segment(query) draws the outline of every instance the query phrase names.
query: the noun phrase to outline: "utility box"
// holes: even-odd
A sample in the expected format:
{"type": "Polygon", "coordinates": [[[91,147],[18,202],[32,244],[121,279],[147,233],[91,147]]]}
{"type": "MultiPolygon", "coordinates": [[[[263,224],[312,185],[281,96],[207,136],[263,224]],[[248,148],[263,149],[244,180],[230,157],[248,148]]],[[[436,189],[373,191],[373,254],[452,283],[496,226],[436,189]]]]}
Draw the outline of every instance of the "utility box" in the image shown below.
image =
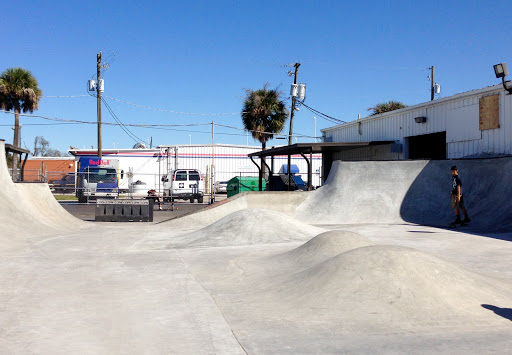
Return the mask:
{"type": "MultiPolygon", "coordinates": [[[[237,194],[244,191],[259,191],[259,178],[255,177],[234,177],[227,182],[227,196],[228,198],[237,194]]],[[[261,179],[262,186],[262,190],[265,190],[266,184],[265,179],[261,179]]]]}

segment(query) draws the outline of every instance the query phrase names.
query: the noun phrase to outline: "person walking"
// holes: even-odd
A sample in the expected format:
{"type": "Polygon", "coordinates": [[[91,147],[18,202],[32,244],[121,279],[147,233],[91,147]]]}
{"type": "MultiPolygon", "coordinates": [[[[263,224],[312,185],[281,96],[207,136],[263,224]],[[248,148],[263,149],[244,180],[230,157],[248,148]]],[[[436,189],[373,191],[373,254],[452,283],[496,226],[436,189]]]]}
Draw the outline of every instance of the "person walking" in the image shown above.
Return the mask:
{"type": "Polygon", "coordinates": [[[451,225],[464,224],[468,223],[471,221],[468,215],[464,202],[462,191],[462,183],[458,174],[458,170],[457,166],[451,166],[452,182],[452,190],[450,195],[451,201],[451,207],[454,211],[456,215],[455,221],[451,223],[451,225]],[[462,211],[464,215],[464,220],[461,220],[460,215],[460,211],[462,211]]]}

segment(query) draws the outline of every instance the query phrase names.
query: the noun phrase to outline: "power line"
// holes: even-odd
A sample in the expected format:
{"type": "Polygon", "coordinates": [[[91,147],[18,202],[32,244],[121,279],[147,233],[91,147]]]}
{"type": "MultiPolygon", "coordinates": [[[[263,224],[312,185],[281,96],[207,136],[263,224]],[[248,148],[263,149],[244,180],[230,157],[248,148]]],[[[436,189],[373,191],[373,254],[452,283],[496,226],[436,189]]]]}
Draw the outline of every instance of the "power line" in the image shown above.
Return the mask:
{"type": "Polygon", "coordinates": [[[103,97],[105,97],[109,99],[133,106],[142,108],[161,112],[165,112],[177,114],[188,115],[210,116],[212,116],[238,115],[242,113],[241,112],[229,113],[198,113],[182,112],[151,107],[137,104],[118,99],[103,95],[103,97]]]}
{"type": "Polygon", "coordinates": [[[83,94],[85,95],[77,95],[61,96],[40,96],[43,98],[70,98],[87,97],[92,95],[87,95],[83,94]]]}
{"type": "Polygon", "coordinates": [[[341,120],[323,113],[317,110],[312,108],[304,103],[304,101],[300,101],[300,104],[305,107],[312,112],[320,116],[320,118],[322,118],[333,123],[338,124],[346,123],[346,121],[341,120]]]}
{"type": "Polygon", "coordinates": [[[120,124],[119,125],[124,132],[137,143],[139,142],[143,142],[143,140],[138,137],[134,134],[126,127],[125,126],[113,111],[108,103],[102,98],[102,102],[104,103],[107,108],[107,109],[116,122],[120,124]]]}
{"type": "MultiPolygon", "coordinates": [[[[215,126],[225,127],[226,128],[238,130],[248,132],[246,131],[264,134],[272,134],[276,136],[287,137],[290,135],[279,133],[275,133],[262,131],[254,130],[248,130],[241,128],[215,123],[215,126]]],[[[298,133],[292,135],[296,137],[307,138],[315,138],[315,137],[298,133]]]]}
{"type": "MultiPolygon", "coordinates": [[[[176,131],[204,133],[211,133],[211,131],[205,132],[190,130],[173,129],[175,127],[188,127],[211,126],[212,122],[206,123],[184,124],[131,124],[104,122],[103,125],[116,126],[134,127],[150,129],[155,129],[176,131]]],[[[20,116],[35,118],[39,118],[51,121],[56,121],[59,123],[43,124],[25,124],[28,125],[37,125],[82,124],[96,125],[97,121],[88,121],[67,119],[43,116],[39,115],[20,113],[20,116]]],[[[231,126],[216,123],[213,125],[217,126],[240,131],[247,132],[255,132],[265,134],[272,134],[275,136],[284,137],[288,137],[288,134],[266,132],[255,130],[247,130],[242,128],[231,126]]],[[[293,136],[303,138],[316,138],[312,136],[296,133],[293,136]]],[[[216,134],[229,135],[236,135],[243,136],[246,134],[235,134],[216,132],[216,134]]],[[[8,114],[15,114],[12,111],[0,110],[2,112],[8,114]]],[[[3,125],[6,126],[13,126],[11,125],[3,125]]]]}
{"type": "MultiPolygon", "coordinates": [[[[38,118],[66,123],[87,124],[97,124],[97,121],[87,121],[67,119],[57,118],[31,114],[19,113],[20,116],[38,118]]],[[[196,124],[138,124],[124,124],[125,126],[138,127],[148,128],[155,127],[171,127],[194,126],[204,126],[211,125],[211,123],[200,123],[196,124]]],[[[2,112],[8,114],[14,114],[14,112],[4,110],[0,110],[2,112]]],[[[109,125],[119,125],[116,123],[103,123],[109,125]]]]}
{"type": "MultiPolygon", "coordinates": [[[[74,125],[81,124],[83,123],[73,122],[63,122],[59,123],[31,123],[33,124],[28,123],[24,123],[23,126],[45,126],[64,125],[74,125]]],[[[4,125],[0,125],[1,126],[5,127],[9,127],[13,125],[11,124],[2,124],[4,125]]]]}
{"type": "MultiPolygon", "coordinates": [[[[219,113],[202,113],[184,112],[164,109],[151,107],[137,104],[118,99],[104,95],[102,95],[102,99],[107,98],[111,100],[120,102],[129,105],[150,110],[169,113],[185,115],[213,116],[218,116],[237,115],[243,112],[219,113]]],[[[87,96],[93,97],[97,96],[90,94],[82,95],[68,95],[46,96],[40,96],[46,98],[70,98],[89,97],[87,96]]]]}

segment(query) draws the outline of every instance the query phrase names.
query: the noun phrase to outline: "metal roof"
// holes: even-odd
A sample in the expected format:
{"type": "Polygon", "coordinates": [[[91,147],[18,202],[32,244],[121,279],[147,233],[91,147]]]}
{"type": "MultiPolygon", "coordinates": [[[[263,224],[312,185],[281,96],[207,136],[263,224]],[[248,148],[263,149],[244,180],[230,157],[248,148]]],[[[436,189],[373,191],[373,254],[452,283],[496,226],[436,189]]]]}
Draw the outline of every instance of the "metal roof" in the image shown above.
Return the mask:
{"type": "Polygon", "coordinates": [[[5,148],[6,152],[13,152],[19,154],[24,154],[22,153],[29,154],[30,152],[29,150],[14,146],[14,145],[9,144],[5,144],[5,148]]]}
{"type": "Polygon", "coordinates": [[[394,143],[396,141],[371,141],[369,142],[347,142],[325,143],[297,143],[292,145],[273,148],[248,154],[249,157],[259,157],[268,156],[301,154],[337,152],[345,150],[377,145],[390,144],[394,143]]]}

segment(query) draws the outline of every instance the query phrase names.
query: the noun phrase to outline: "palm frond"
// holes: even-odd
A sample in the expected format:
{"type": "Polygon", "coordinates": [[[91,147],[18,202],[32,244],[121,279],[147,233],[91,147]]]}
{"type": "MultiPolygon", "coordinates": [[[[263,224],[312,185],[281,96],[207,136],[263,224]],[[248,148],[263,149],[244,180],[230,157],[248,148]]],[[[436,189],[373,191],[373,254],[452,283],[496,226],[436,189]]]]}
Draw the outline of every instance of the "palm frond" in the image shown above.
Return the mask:
{"type": "Polygon", "coordinates": [[[19,109],[24,111],[22,112],[32,112],[38,109],[38,104],[42,94],[37,81],[30,71],[22,68],[8,68],[0,76],[0,108],[6,110],[19,109]]]}
{"type": "Polygon", "coordinates": [[[245,129],[251,132],[254,139],[260,141],[263,145],[269,140],[273,138],[275,133],[280,133],[283,129],[288,116],[288,111],[284,103],[281,99],[282,93],[276,90],[268,89],[268,84],[265,84],[263,88],[255,91],[251,90],[246,91],[247,95],[244,101],[244,105],[242,111],[242,119],[245,129]]]}

